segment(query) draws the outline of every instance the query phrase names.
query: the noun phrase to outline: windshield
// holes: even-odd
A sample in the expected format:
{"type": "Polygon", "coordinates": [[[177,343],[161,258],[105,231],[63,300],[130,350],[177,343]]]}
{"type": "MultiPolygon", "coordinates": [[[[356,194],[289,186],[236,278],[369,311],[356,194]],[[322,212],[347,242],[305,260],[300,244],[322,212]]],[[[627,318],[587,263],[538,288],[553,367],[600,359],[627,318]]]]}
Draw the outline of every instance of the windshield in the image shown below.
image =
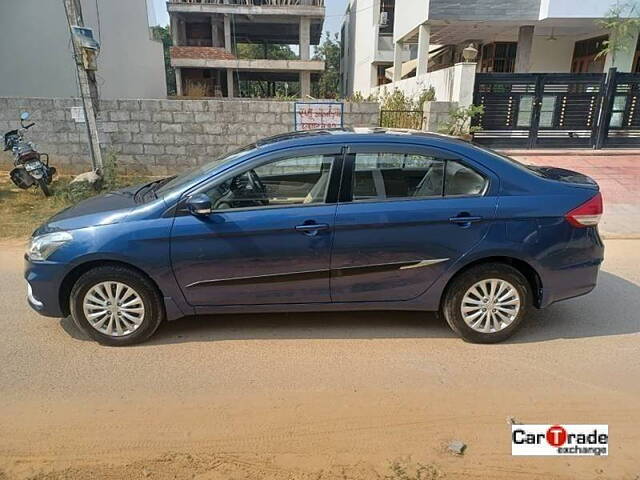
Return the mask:
{"type": "Polygon", "coordinates": [[[176,176],[158,189],[155,193],[159,196],[173,190],[181,187],[187,185],[202,175],[211,170],[233,160],[246,153],[258,147],[254,144],[250,144],[223,156],[217,159],[194,168],[176,176]]]}

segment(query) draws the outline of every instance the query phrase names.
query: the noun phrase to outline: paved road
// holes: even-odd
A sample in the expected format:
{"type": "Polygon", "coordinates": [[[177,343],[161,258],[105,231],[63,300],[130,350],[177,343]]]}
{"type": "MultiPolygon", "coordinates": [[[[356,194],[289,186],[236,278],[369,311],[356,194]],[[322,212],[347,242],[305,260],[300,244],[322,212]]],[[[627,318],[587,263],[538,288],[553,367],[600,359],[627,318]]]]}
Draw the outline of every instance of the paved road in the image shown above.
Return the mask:
{"type": "Polygon", "coordinates": [[[0,479],[41,475],[36,478],[378,478],[392,459],[430,464],[450,478],[636,479],[640,472],[640,241],[608,240],[607,258],[597,290],[586,297],[559,304],[535,315],[513,342],[491,346],[470,345],[459,340],[435,317],[416,313],[382,313],[226,316],[192,319],[165,325],[151,343],[129,348],[104,348],[84,338],[68,320],[41,318],[25,307],[20,248],[2,244],[0,259],[0,479]],[[529,423],[609,423],[612,452],[608,458],[511,458],[508,415],[529,423]],[[465,456],[455,457],[443,447],[454,438],[469,444],[465,456]]]}

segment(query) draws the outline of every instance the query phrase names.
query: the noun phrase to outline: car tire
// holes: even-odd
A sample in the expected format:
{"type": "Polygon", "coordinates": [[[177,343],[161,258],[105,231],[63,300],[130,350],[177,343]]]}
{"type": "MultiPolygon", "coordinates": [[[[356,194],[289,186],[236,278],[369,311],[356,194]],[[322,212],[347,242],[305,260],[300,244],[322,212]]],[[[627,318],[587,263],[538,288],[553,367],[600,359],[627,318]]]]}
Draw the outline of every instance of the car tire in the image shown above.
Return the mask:
{"type": "Polygon", "coordinates": [[[154,284],[146,277],[136,270],[120,266],[107,265],[94,268],[81,275],[74,285],[70,295],[70,311],[74,322],[79,329],[101,344],[112,346],[123,346],[141,343],[153,335],[165,316],[164,306],[160,294],[154,284]],[[100,313],[106,310],[106,314],[100,313]]]}
{"type": "Polygon", "coordinates": [[[528,281],[518,270],[508,264],[493,263],[479,265],[463,272],[453,279],[446,291],[442,304],[441,312],[452,329],[466,341],[474,343],[498,343],[512,336],[521,325],[529,310],[532,303],[532,292],[528,281]]]}

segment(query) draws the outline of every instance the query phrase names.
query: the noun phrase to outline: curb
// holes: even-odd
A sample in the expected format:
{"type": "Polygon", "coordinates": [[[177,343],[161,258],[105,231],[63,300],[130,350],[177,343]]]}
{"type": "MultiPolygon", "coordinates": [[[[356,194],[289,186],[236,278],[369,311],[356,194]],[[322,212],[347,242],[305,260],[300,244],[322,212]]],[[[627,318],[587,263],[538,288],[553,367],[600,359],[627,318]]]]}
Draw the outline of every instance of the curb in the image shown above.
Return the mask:
{"type": "Polygon", "coordinates": [[[640,240],[640,233],[632,233],[624,234],[612,233],[600,232],[601,238],[605,240],[640,240]]]}
{"type": "Polygon", "coordinates": [[[547,149],[543,150],[509,149],[496,149],[497,152],[509,156],[525,157],[530,156],[558,156],[562,157],[577,156],[595,156],[599,157],[624,156],[640,156],[640,150],[636,149],[618,149],[600,150],[586,149],[582,150],[578,149],[569,149],[559,150],[547,149]]]}

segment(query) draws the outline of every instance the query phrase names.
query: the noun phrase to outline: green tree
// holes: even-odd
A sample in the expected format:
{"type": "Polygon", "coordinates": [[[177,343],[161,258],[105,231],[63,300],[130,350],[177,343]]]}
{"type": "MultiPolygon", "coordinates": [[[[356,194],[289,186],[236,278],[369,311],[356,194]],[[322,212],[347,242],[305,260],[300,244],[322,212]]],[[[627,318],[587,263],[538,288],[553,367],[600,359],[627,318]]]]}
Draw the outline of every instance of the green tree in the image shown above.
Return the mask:
{"type": "Polygon", "coordinates": [[[321,60],[325,62],[325,69],[321,74],[317,82],[312,85],[312,95],[317,98],[328,98],[330,99],[339,97],[340,75],[340,41],[337,33],[333,36],[327,31],[322,42],[315,50],[313,58],[316,60],[321,60]]]}
{"type": "Polygon", "coordinates": [[[291,60],[297,58],[296,54],[292,51],[289,45],[261,43],[238,43],[236,46],[236,57],[242,59],[263,59],[286,60],[291,60]]]}
{"type": "MultiPolygon", "coordinates": [[[[240,83],[240,95],[244,97],[259,98],[288,97],[293,95],[297,95],[297,83],[291,83],[282,81],[260,80],[242,80],[240,83]]],[[[260,59],[289,60],[296,59],[297,55],[288,45],[280,44],[256,43],[237,43],[235,49],[235,54],[237,58],[244,59],[260,59]]]]}
{"type": "Polygon", "coordinates": [[[173,44],[170,29],[168,26],[151,26],[153,38],[158,41],[162,41],[164,53],[165,72],[167,91],[168,96],[177,95],[175,71],[171,66],[170,59],[170,48],[173,44]]]}
{"type": "Polygon", "coordinates": [[[612,60],[611,64],[615,64],[616,55],[620,52],[628,51],[631,47],[635,48],[635,43],[633,43],[633,39],[636,33],[640,28],[640,7],[636,0],[619,0],[616,4],[611,7],[604,18],[596,21],[598,25],[609,32],[609,39],[603,42],[603,48],[595,58],[610,55],[612,60]]]}

